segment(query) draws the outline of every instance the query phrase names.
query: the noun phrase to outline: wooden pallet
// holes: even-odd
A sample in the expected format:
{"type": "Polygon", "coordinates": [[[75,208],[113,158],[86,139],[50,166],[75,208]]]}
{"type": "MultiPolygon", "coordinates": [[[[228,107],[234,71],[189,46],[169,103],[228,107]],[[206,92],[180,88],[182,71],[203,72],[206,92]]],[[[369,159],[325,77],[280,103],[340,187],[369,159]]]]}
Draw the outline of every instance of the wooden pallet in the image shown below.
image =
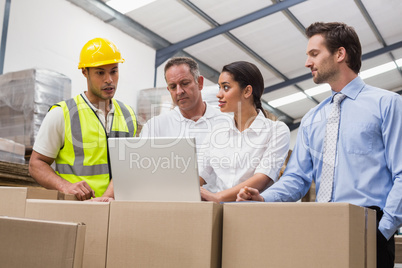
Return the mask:
{"type": "Polygon", "coordinates": [[[28,168],[28,164],[22,164],[0,161],[0,186],[33,186],[40,187],[40,185],[30,176],[28,168]]]}

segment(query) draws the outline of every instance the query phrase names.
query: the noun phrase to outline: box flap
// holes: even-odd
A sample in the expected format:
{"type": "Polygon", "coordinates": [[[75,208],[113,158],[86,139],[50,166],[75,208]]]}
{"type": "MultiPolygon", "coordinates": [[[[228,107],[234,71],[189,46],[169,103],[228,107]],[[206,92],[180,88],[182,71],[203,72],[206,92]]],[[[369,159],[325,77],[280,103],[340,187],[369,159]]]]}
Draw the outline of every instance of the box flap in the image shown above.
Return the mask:
{"type": "Polygon", "coordinates": [[[51,190],[42,188],[34,187],[28,187],[27,190],[27,199],[43,199],[58,200],[59,192],[56,190],[51,190]]]}
{"type": "Polygon", "coordinates": [[[36,220],[20,218],[6,217],[0,217],[0,246],[0,258],[4,267],[81,267],[75,257],[79,257],[79,253],[75,251],[83,246],[77,243],[83,243],[82,236],[85,231],[85,225],[81,223],[36,220]],[[75,266],[72,265],[77,262],[75,266]]]}
{"type": "Polygon", "coordinates": [[[68,221],[77,222],[84,222],[86,225],[86,244],[84,248],[83,265],[86,268],[93,268],[104,267],[106,262],[106,254],[109,219],[109,203],[105,202],[88,202],[59,200],[50,200],[28,199],[26,202],[26,208],[25,217],[46,220],[68,221]]]}
{"type": "Polygon", "coordinates": [[[24,217],[25,211],[25,202],[27,194],[27,187],[0,187],[0,215],[18,217],[24,217]]]}

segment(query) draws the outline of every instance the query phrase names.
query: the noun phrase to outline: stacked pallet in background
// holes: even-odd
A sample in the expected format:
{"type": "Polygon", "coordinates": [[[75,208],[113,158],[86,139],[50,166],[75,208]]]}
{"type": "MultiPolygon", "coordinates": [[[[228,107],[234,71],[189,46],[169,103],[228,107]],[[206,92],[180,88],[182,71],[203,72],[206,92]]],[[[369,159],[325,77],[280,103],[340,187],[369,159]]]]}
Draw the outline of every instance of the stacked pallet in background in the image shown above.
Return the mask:
{"type": "Polygon", "coordinates": [[[70,98],[71,94],[71,81],[67,76],[53,71],[42,69],[30,69],[20,71],[7,73],[0,76],[0,137],[12,140],[23,145],[28,149],[32,148],[36,136],[40,126],[50,106],[63,100],[70,98]]]}
{"type": "Polygon", "coordinates": [[[40,185],[30,176],[29,171],[28,164],[21,164],[3,161],[0,161],[0,186],[27,186],[40,187],[40,185]]]}
{"type": "Polygon", "coordinates": [[[25,146],[22,144],[13,141],[8,139],[0,138],[0,161],[4,161],[9,162],[25,164],[25,146]]]}

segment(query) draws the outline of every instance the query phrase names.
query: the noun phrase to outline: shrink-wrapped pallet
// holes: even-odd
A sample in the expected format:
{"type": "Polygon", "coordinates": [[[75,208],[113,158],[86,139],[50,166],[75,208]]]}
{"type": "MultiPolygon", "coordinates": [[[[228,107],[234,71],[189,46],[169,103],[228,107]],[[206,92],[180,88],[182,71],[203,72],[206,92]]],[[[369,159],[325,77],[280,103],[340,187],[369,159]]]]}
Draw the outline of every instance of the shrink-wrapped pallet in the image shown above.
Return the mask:
{"type": "Polygon", "coordinates": [[[12,140],[22,144],[28,148],[32,147],[41,124],[49,108],[56,103],[71,97],[71,79],[64,75],[50,70],[40,69],[29,69],[20,71],[7,73],[0,76],[0,137],[12,140]]]}
{"type": "Polygon", "coordinates": [[[24,164],[25,162],[25,146],[22,144],[13,141],[8,139],[0,138],[0,161],[10,162],[24,164]]]}

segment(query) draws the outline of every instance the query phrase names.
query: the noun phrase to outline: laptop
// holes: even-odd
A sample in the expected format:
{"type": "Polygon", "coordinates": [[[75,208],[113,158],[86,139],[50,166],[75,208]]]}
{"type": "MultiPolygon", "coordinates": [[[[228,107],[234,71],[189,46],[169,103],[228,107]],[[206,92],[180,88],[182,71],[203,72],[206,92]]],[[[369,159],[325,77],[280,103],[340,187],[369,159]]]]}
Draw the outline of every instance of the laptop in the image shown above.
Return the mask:
{"type": "Polygon", "coordinates": [[[161,138],[131,137],[129,138],[109,138],[108,141],[111,169],[114,187],[115,200],[148,201],[201,201],[199,177],[198,172],[196,155],[195,138],[161,138]]]}

